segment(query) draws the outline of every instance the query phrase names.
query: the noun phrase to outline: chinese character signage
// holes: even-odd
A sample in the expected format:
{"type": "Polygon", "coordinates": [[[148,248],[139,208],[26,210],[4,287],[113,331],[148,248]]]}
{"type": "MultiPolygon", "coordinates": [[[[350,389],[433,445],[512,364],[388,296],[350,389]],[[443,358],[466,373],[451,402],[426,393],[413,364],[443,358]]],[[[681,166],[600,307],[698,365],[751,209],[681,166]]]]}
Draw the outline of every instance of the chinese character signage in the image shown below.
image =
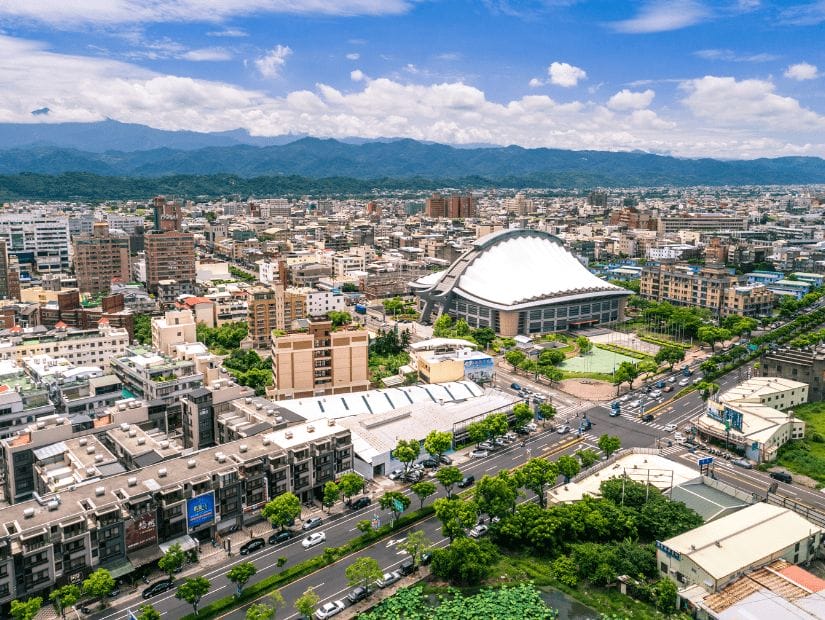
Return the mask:
{"type": "Polygon", "coordinates": [[[148,512],[127,521],[125,529],[125,539],[127,552],[136,550],[157,542],[158,537],[157,532],[156,516],[154,512],[148,512]]]}
{"type": "Polygon", "coordinates": [[[189,529],[191,530],[204,524],[213,522],[215,517],[215,505],[214,492],[210,492],[187,500],[187,520],[189,529]]]}

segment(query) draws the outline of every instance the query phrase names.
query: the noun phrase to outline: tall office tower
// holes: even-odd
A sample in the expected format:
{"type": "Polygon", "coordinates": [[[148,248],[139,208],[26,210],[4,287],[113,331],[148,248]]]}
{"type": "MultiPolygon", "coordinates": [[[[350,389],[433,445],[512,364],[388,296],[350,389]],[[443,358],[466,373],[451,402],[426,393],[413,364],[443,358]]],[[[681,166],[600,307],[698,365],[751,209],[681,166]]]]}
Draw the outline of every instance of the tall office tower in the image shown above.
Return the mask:
{"type": "Polygon", "coordinates": [[[13,266],[7,251],[6,242],[0,238],[0,299],[20,299],[19,271],[13,266]]]}
{"type": "Polygon", "coordinates": [[[124,282],[128,282],[130,278],[129,245],[129,237],[124,234],[112,234],[107,223],[103,222],[98,222],[93,225],[92,235],[79,235],[74,241],[74,255],[75,271],[80,291],[94,294],[102,292],[110,292],[112,279],[117,278],[124,282]]]}
{"type": "Polygon", "coordinates": [[[161,282],[166,286],[169,281],[174,282],[170,295],[175,296],[186,293],[194,294],[196,276],[194,242],[194,234],[174,231],[164,232],[153,231],[145,236],[147,290],[154,294],[158,294],[161,282]]]}
{"type": "Polygon", "coordinates": [[[162,196],[158,196],[153,199],[154,225],[156,231],[180,231],[183,217],[180,204],[174,201],[168,201],[162,196]]]}
{"type": "Polygon", "coordinates": [[[475,198],[470,194],[465,195],[451,195],[448,201],[447,211],[445,216],[454,219],[461,219],[475,217],[475,198]]]}
{"type": "Polygon", "coordinates": [[[437,192],[434,192],[426,201],[425,214],[429,217],[438,218],[447,216],[447,200],[437,192]]]}
{"type": "Polygon", "coordinates": [[[3,213],[0,217],[0,239],[5,240],[8,253],[17,257],[21,265],[28,265],[42,273],[68,271],[69,263],[70,234],[67,217],[56,217],[48,212],[34,211],[22,213],[3,213]]]}

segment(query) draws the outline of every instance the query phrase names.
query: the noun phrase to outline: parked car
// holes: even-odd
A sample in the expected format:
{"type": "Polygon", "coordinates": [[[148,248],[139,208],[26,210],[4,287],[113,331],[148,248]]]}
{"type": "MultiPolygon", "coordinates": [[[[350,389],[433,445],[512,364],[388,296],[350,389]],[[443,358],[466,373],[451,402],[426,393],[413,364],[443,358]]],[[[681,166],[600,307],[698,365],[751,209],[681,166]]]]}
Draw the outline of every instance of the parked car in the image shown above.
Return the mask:
{"type": "Polygon", "coordinates": [[[434,458],[428,458],[421,461],[420,464],[425,468],[430,469],[439,467],[439,462],[434,458]]]}
{"type": "Polygon", "coordinates": [[[311,534],[304,538],[302,542],[302,546],[307,549],[326,541],[326,536],[324,532],[317,532],[311,534]]]}
{"type": "Polygon", "coordinates": [[[493,444],[489,441],[485,441],[478,445],[477,448],[483,450],[493,450],[494,448],[493,444]]]}
{"type": "Polygon", "coordinates": [[[352,604],[357,603],[367,598],[370,594],[369,590],[362,586],[358,586],[349,592],[346,597],[348,601],[352,604]]]}
{"type": "Polygon", "coordinates": [[[268,539],[268,544],[273,545],[288,541],[294,536],[293,532],[289,530],[285,530],[272,534],[268,539]]]}
{"type": "Polygon", "coordinates": [[[677,431],[674,435],[674,441],[679,442],[684,442],[685,440],[685,436],[678,432],[677,431]]]}
{"type": "Polygon", "coordinates": [[[499,447],[506,447],[509,443],[508,441],[500,437],[496,437],[493,442],[494,446],[499,447]]]}
{"type": "Polygon", "coordinates": [[[787,483],[792,483],[792,477],[789,473],[782,471],[776,472],[769,472],[770,477],[776,480],[787,483]]]}
{"type": "Polygon", "coordinates": [[[432,554],[429,552],[424,552],[421,556],[420,561],[420,565],[425,566],[430,564],[432,560],[432,554]]]}
{"type": "Polygon", "coordinates": [[[535,432],[538,428],[538,427],[535,422],[529,422],[529,423],[525,425],[525,428],[531,432],[535,432]]]}
{"type": "Polygon", "coordinates": [[[322,523],[322,517],[311,517],[307,519],[303,522],[302,529],[306,531],[319,527],[322,523]]]}
{"type": "Polygon", "coordinates": [[[475,449],[469,453],[469,456],[473,458],[483,458],[488,456],[490,451],[481,449],[475,449]]]}
{"type": "Polygon", "coordinates": [[[520,384],[516,383],[512,383],[510,387],[514,390],[516,391],[520,391],[521,389],[521,388],[520,384]]]}
{"type": "Polygon", "coordinates": [[[753,467],[752,463],[746,459],[742,458],[738,458],[736,459],[732,459],[731,462],[733,464],[746,469],[752,469],[753,467]]]}
{"type": "Polygon", "coordinates": [[[560,426],[559,426],[556,432],[561,435],[570,432],[571,428],[567,425],[562,425],[560,426]]]}
{"type": "Polygon", "coordinates": [[[484,536],[489,530],[488,526],[483,524],[479,524],[472,528],[469,533],[469,537],[478,538],[484,536]]]}
{"type": "Polygon", "coordinates": [[[315,611],[315,618],[318,620],[325,620],[334,616],[344,610],[345,606],[342,601],[338,600],[339,601],[329,602],[324,604],[315,611]]]}
{"type": "Polygon", "coordinates": [[[517,438],[515,433],[511,431],[507,433],[503,436],[503,437],[511,442],[516,440],[517,438]]]}
{"type": "Polygon", "coordinates": [[[414,483],[420,481],[423,477],[423,472],[415,469],[411,469],[403,478],[406,482],[414,483]]]}
{"type": "Polygon", "coordinates": [[[665,431],[668,432],[672,432],[676,430],[677,428],[677,424],[673,423],[668,423],[670,424],[665,425],[665,431]]]}
{"type": "Polygon", "coordinates": [[[147,599],[167,591],[174,587],[174,582],[171,578],[167,578],[155,582],[143,590],[142,595],[142,599],[147,599]]]}
{"type": "Polygon", "coordinates": [[[441,464],[448,465],[452,465],[453,461],[452,458],[446,455],[440,455],[439,459],[441,463],[441,464]]]}
{"type": "Polygon", "coordinates": [[[398,569],[398,571],[402,576],[406,576],[411,574],[415,571],[415,566],[412,558],[406,558],[401,564],[398,569]]]}
{"type": "Polygon", "coordinates": [[[653,414],[648,413],[648,414],[643,415],[641,419],[643,423],[644,422],[651,422],[655,419],[653,414]]]}
{"type": "Polygon", "coordinates": [[[393,470],[388,474],[388,478],[391,480],[396,480],[400,478],[404,475],[404,470],[400,468],[398,468],[393,470]]]}
{"type": "Polygon", "coordinates": [[[263,548],[266,546],[266,541],[262,538],[254,538],[241,545],[239,552],[240,552],[240,555],[247,555],[263,548]]]}
{"type": "Polygon", "coordinates": [[[468,475],[463,478],[458,484],[458,488],[466,488],[471,486],[475,481],[474,475],[468,475]]]}
{"type": "Polygon", "coordinates": [[[364,496],[354,500],[350,502],[350,509],[355,510],[361,509],[371,504],[371,498],[364,496]]]}
{"type": "Polygon", "coordinates": [[[617,417],[621,415],[621,409],[617,407],[611,409],[608,416],[612,417],[617,417]]]}
{"type": "Polygon", "coordinates": [[[528,435],[530,434],[530,430],[525,427],[518,427],[515,432],[519,435],[528,435]]]}
{"type": "Polygon", "coordinates": [[[384,573],[380,579],[376,581],[376,585],[377,585],[381,588],[385,588],[399,581],[402,577],[401,573],[397,571],[392,572],[384,573]]]}

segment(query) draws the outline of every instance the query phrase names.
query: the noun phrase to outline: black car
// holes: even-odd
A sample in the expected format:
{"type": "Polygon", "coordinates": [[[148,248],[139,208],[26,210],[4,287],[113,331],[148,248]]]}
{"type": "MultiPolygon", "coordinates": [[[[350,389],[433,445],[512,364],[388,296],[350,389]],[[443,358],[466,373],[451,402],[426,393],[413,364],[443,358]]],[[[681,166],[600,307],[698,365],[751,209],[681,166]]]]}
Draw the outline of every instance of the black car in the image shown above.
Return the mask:
{"type": "Polygon", "coordinates": [[[421,461],[420,463],[423,467],[431,469],[439,467],[439,462],[434,458],[428,458],[421,461]]]}
{"type": "Polygon", "coordinates": [[[412,558],[406,558],[401,564],[398,569],[398,572],[405,576],[412,574],[415,570],[415,566],[412,558]]]}
{"type": "Polygon", "coordinates": [[[147,599],[167,591],[174,587],[174,581],[170,578],[166,578],[153,583],[142,592],[142,598],[147,599]]]}
{"type": "Polygon", "coordinates": [[[446,455],[440,455],[439,459],[441,464],[447,465],[451,465],[454,463],[453,462],[452,458],[446,455]]]}
{"type": "Polygon", "coordinates": [[[354,500],[350,504],[350,508],[355,510],[361,509],[371,504],[371,498],[364,496],[354,500]]]}
{"type": "Polygon", "coordinates": [[[348,593],[346,597],[348,601],[352,604],[362,601],[368,597],[370,593],[367,589],[362,586],[358,586],[348,593]]]}
{"type": "Polygon", "coordinates": [[[641,420],[644,422],[651,422],[655,419],[653,414],[648,413],[643,416],[642,416],[641,420]]]}
{"type": "Polygon", "coordinates": [[[474,484],[475,480],[474,476],[470,475],[467,476],[466,476],[458,483],[458,487],[462,488],[466,488],[472,486],[470,485],[474,484]]]}
{"type": "Polygon", "coordinates": [[[770,472],[769,475],[772,478],[779,481],[787,483],[792,483],[792,477],[789,473],[782,471],[776,472],[770,472]]]}
{"type": "Polygon", "coordinates": [[[247,555],[265,547],[266,543],[265,539],[261,538],[254,538],[243,544],[240,548],[240,555],[247,555]]]}
{"type": "Polygon", "coordinates": [[[288,530],[284,530],[273,534],[268,538],[268,544],[273,545],[288,541],[293,537],[294,533],[288,530]]]}
{"type": "Polygon", "coordinates": [[[420,565],[425,566],[430,564],[432,560],[432,554],[429,552],[424,552],[421,556],[420,561],[420,565]]]}
{"type": "Polygon", "coordinates": [[[416,470],[412,470],[405,475],[404,475],[403,479],[407,482],[413,483],[418,482],[423,478],[423,472],[416,470]]]}

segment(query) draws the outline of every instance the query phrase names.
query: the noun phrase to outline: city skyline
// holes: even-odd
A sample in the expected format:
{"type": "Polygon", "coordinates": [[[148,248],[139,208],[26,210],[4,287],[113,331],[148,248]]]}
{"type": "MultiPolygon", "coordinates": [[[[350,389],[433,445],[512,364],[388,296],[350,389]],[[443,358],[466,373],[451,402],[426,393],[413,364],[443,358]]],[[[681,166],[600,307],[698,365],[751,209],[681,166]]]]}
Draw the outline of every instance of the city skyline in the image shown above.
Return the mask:
{"type": "Polygon", "coordinates": [[[746,158],[789,155],[825,155],[825,108],[820,67],[825,67],[817,37],[825,20],[825,3],[772,3],[749,0],[711,3],[692,0],[633,3],[554,1],[415,2],[406,0],[185,0],[117,0],[93,3],[9,0],[0,7],[0,85],[0,122],[58,122],[112,119],[171,130],[220,131],[242,128],[254,135],[306,134],[321,137],[404,137],[459,145],[486,144],[605,150],[638,150],[689,157],[746,158]]]}

